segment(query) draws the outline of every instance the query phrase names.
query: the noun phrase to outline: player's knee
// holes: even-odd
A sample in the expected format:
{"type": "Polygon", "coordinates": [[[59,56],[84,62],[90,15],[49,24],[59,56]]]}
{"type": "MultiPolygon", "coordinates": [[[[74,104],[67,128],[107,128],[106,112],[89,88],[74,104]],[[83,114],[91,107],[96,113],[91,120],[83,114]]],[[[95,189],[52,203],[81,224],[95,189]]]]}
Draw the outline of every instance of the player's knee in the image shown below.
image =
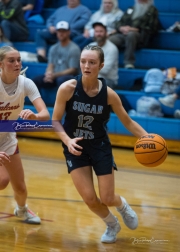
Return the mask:
{"type": "Polygon", "coordinates": [[[122,44],[121,43],[119,39],[116,35],[113,35],[109,37],[109,40],[118,47],[122,44]]]}
{"type": "Polygon", "coordinates": [[[107,195],[103,197],[101,197],[101,201],[104,205],[109,206],[109,207],[114,206],[114,197],[111,195],[107,196],[107,195]]]}
{"type": "Polygon", "coordinates": [[[92,196],[93,197],[85,197],[84,201],[89,208],[93,208],[98,207],[96,206],[100,203],[99,202],[97,198],[92,196]]]}
{"type": "Polygon", "coordinates": [[[0,178],[0,190],[2,190],[6,188],[8,186],[9,182],[9,177],[3,177],[5,178],[0,178]]]}

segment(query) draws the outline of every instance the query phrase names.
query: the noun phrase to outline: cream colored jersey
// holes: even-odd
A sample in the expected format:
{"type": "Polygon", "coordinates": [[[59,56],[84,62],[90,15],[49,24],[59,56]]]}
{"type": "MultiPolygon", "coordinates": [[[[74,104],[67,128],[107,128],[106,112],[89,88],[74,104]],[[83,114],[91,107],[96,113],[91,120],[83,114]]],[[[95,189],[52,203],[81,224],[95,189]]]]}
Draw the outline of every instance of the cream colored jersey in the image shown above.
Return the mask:
{"type": "MultiPolygon", "coordinates": [[[[25,96],[28,96],[30,99],[32,101],[39,97],[40,97],[39,91],[38,90],[34,83],[29,79],[21,75],[19,75],[17,79],[16,83],[10,84],[5,84],[3,85],[1,78],[0,81],[0,120],[17,120],[21,111],[23,110],[25,96]],[[12,89],[11,91],[11,95],[9,95],[5,89],[5,85],[11,87],[8,85],[14,85],[15,87],[14,93],[12,95],[12,89]],[[27,88],[25,88],[26,82],[27,84],[27,88]]],[[[0,132],[0,151],[3,151],[10,155],[14,154],[15,151],[17,146],[17,142],[16,133],[12,132],[0,132]]]]}

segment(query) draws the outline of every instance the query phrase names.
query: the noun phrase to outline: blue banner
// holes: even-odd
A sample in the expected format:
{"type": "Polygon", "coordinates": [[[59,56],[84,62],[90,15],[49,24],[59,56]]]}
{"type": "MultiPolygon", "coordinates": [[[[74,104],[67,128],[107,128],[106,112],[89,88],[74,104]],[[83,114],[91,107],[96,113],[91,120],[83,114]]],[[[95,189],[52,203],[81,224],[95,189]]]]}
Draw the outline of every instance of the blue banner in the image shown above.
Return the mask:
{"type": "Polygon", "coordinates": [[[51,132],[55,131],[55,128],[52,122],[52,120],[46,121],[28,120],[1,120],[0,123],[0,132],[51,132]]]}

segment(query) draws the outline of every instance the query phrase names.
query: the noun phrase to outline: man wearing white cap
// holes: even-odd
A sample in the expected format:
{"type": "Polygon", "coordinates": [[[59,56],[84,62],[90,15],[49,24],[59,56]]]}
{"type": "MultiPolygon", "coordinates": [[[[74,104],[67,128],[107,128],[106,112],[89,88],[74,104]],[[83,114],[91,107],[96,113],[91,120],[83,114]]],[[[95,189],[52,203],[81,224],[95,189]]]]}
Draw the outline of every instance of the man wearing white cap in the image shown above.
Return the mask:
{"type": "Polygon", "coordinates": [[[84,27],[87,22],[88,22],[91,15],[91,11],[85,6],[80,3],[80,0],[67,0],[67,5],[63,6],[59,8],[47,19],[47,23],[46,24],[47,28],[42,30],[38,30],[36,36],[36,42],[38,58],[39,62],[45,62],[47,61],[46,56],[47,48],[47,44],[52,44],[56,43],[57,40],[56,35],[56,26],[59,21],[63,21],[63,20],[69,23],[71,32],[71,39],[73,39],[77,36],[83,33],[84,27]]]}
{"type": "Polygon", "coordinates": [[[65,21],[59,21],[56,26],[56,30],[58,41],[58,42],[50,47],[48,57],[48,65],[45,73],[46,74],[35,77],[33,80],[37,86],[41,93],[41,88],[50,88],[57,87],[57,88],[64,82],[72,78],[79,73],[79,66],[80,50],[78,46],[73,42],[70,39],[70,28],[69,24],[65,21]]]}

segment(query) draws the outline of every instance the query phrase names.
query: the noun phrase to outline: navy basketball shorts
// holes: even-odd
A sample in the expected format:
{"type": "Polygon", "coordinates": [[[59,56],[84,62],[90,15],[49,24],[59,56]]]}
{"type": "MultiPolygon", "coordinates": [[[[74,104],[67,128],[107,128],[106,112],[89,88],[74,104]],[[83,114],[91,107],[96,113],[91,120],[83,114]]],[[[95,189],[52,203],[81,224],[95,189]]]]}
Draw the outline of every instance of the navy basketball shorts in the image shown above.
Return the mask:
{"type": "Polygon", "coordinates": [[[112,153],[112,148],[109,140],[108,137],[103,139],[83,140],[78,142],[77,144],[83,147],[82,154],[79,156],[74,155],[69,152],[67,147],[64,143],[62,145],[64,149],[64,154],[66,159],[66,163],[68,168],[68,173],[69,173],[75,169],[87,166],[89,166],[93,167],[94,171],[97,176],[112,174],[112,166],[116,171],[117,169],[115,162],[114,164],[114,159],[112,153]]]}

